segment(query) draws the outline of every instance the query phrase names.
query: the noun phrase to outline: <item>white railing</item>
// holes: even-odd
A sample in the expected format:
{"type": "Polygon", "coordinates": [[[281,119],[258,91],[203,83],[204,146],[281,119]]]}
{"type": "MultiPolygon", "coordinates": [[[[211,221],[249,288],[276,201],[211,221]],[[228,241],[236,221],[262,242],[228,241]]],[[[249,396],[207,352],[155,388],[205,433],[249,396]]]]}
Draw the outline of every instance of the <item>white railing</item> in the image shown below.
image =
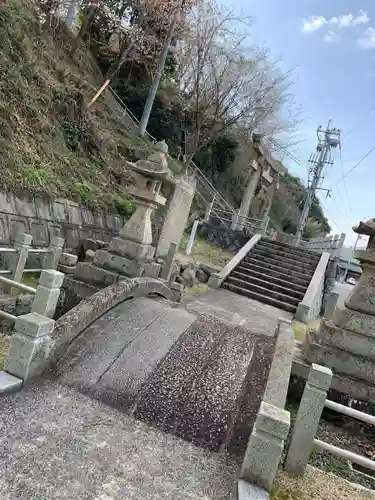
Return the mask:
{"type": "Polygon", "coordinates": [[[375,471],[375,461],[369,459],[353,452],[333,445],[315,438],[315,436],[324,407],[350,417],[375,426],[375,416],[371,415],[365,413],[335,402],[326,398],[332,379],[332,370],[313,364],[310,370],[310,374],[303,393],[292,434],[291,442],[286,459],[285,466],[288,471],[300,475],[304,473],[314,444],[318,448],[373,471],[375,471]]]}
{"type": "MultiPolygon", "coordinates": [[[[343,459],[350,461],[368,469],[375,471],[375,461],[369,459],[345,449],[335,446],[320,440],[314,439],[314,445],[323,450],[331,453],[343,459]]],[[[373,416],[327,399],[326,398],[324,406],[339,413],[356,419],[371,425],[375,425],[375,416],[373,416]]]]}

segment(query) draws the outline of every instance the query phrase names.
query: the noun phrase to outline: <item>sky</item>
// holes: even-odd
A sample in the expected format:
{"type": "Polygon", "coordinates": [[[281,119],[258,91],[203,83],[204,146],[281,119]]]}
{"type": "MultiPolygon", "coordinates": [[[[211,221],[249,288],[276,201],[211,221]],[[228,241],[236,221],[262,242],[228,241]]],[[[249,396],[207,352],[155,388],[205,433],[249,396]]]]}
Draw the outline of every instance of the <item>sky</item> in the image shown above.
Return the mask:
{"type": "Polygon", "coordinates": [[[356,237],[351,228],[360,221],[375,217],[375,151],[343,181],[339,181],[375,144],[375,0],[263,0],[259,1],[239,0],[224,0],[224,4],[242,13],[253,17],[252,33],[255,42],[268,48],[272,57],[281,58],[282,70],[293,70],[294,85],[292,89],[296,103],[302,107],[302,121],[298,131],[298,138],[304,141],[291,149],[301,161],[300,166],[285,158],[285,163],[292,173],[299,174],[305,181],[307,177],[307,159],[316,146],[316,129],[318,125],[325,126],[332,118],[332,126],[342,130],[341,163],[340,152],[336,152],[334,165],[329,167],[323,187],[333,190],[329,199],[322,191],[319,196],[333,233],[346,232],[348,244],[352,244],[356,237]]]}

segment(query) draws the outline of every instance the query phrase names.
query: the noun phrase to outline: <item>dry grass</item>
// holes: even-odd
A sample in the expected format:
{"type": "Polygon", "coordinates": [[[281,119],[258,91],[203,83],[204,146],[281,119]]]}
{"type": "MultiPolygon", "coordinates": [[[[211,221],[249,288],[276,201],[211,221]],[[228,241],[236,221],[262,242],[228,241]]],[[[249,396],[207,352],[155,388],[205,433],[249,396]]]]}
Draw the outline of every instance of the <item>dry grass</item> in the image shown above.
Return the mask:
{"type": "Polygon", "coordinates": [[[7,355],[9,347],[9,337],[0,334],[0,371],[3,367],[4,360],[7,355]]]}
{"type": "Polygon", "coordinates": [[[370,491],[359,487],[333,474],[328,474],[313,468],[308,467],[305,475],[301,478],[291,476],[283,472],[279,474],[277,481],[271,496],[271,500],[375,500],[375,492],[370,491]]]}
{"type": "MultiPolygon", "coordinates": [[[[220,267],[220,268],[224,267],[233,256],[233,254],[229,252],[223,250],[217,247],[211,243],[197,236],[195,241],[190,255],[191,259],[197,262],[205,264],[209,264],[220,267]]],[[[180,246],[179,251],[184,255],[186,250],[188,240],[188,236],[184,235],[183,239],[180,246]]]]}
{"type": "Polygon", "coordinates": [[[186,287],[185,289],[185,293],[186,297],[195,297],[200,295],[210,290],[210,287],[205,283],[198,283],[191,287],[186,287]]]}
{"type": "Polygon", "coordinates": [[[9,0],[0,9],[0,166],[2,173],[2,189],[20,194],[70,198],[84,203],[94,209],[117,206],[124,194],[124,190],[129,182],[129,174],[126,168],[124,158],[133,159],[135,149],[149,151],[151,144],[131,133],[122,114],[115,115],[110,95],[103,96],[90,109],[87,104],[102,83],[102,77],[93,64],[91,57],[82,46],[72,59],[70,55],[71,35],[62,27],[54,31],[48,25],[42,25],[33,0],[9,0]]]}

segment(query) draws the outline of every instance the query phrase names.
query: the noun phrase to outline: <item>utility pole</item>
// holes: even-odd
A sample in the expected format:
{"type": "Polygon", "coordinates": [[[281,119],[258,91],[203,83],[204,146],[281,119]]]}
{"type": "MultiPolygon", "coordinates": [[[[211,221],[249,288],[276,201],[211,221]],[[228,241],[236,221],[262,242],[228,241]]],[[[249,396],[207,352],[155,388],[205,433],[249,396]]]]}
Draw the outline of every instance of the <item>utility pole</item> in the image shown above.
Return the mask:
{"type": "Polygon", "coordinates": [[[154,79],[149,90],[148,96],[143,111],[139,126],[139,136],[144,136],[145,135],[148,123],[156,95],[162,77],[167,57],[171,44],[174,32],[185,0],[178,0],[178,4],[176,8],[170,25],[165,43],[161,53],[158,65],[154,79]]]}
{"type": "Polygon", "coordinates": [[[317,132],[318,143],[315,152],[311,154],[309,161],[310,166],[309,171],[309,182],[307,195],[298,226],[296,234],[296,244],[299,244],[302,234],[308,220],[309,213],[317,190],[321,189],[321,183],[323,182],[324,178],[323,170],[325,166],[333,164],[333,156],[332,149],[336,148],[340,143],[340,129],[331,128],[331,120],[330,120],[326,129],[324,131],[321,126],[318,127],[317,132]],[[312,178],[310,182],[310,175],[312,175],[312,178]]]}

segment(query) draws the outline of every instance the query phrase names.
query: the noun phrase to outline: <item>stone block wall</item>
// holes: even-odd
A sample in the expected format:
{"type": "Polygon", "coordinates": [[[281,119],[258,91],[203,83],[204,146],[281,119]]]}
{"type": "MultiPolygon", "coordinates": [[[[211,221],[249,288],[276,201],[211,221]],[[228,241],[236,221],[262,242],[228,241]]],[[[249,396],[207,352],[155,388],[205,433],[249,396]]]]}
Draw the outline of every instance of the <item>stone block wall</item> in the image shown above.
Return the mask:
{"type": "Polygon", "coordinates": [[[108,241],[121,229],[125,221],[120,215],[113,213],[94,213],[88,209],[72,201],[64,199],[49,200],[40,198],[26,199],[20,199],[13,195],[0,192],[0,246],[12,246],[15,236],[20,233],[27,233],[33,235],[32,246],[37,247],[48,247],[53,236],[58,236],[64,238],[66,251],[70,252],[77,248],[81,239],[90,238],[97,240],[108,241]]]}
{"type": "Polygon", "coordinates": [[[198,228],[198,233],[206,238],[220,248],[227,251],[235,253],[245,245],[254,234],[254,233],[247,229],[239,230],[234,230],[217,225],[213,223],[203,223],[198,228]]]}

